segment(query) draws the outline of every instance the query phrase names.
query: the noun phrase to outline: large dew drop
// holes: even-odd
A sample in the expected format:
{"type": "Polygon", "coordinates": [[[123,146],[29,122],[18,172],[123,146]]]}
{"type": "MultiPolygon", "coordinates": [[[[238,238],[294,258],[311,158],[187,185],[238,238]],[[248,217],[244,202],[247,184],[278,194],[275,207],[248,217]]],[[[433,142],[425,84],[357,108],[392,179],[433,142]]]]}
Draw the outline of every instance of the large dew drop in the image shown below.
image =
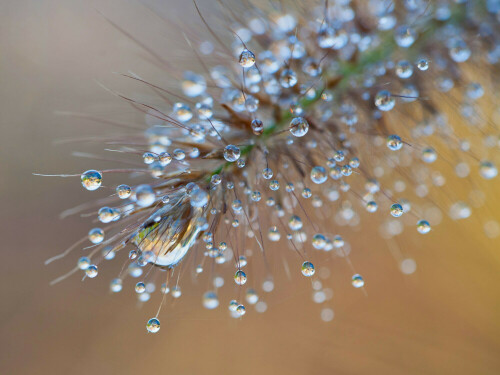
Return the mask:
{"type": "Polygon", "coordinates": [[[240,150],[237,146],[231,145],[227,145],[224,149],[224,159],[229,162],[233,162],[239,159],[241,152],[240,154],[240,150]]]}
{"type": "Polygon", "coordinates": [[[301,117],[296,117],[291,121],[289,130],[292,135],[296,137],[302,137],[308,133],[309,127],[307,120],[301,117]]]}

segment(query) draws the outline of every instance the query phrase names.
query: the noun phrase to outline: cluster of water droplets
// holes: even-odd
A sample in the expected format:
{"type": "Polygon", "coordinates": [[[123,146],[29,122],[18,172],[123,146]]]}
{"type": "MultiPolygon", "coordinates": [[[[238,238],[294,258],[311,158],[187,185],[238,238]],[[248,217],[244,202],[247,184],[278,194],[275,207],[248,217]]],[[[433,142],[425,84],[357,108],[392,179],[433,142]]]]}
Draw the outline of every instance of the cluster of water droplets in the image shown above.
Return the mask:
{"type": "MultiPolygon", "coordinates": [[[[128,148],[119,150],[141,160],[144,169],[132,172],[148,176],[142,183],[119,184],[113,188],[102,184],[107,171],[88,170],[81,175],[82,186],[89,191],[112,189],[110,196],[97,210],[97,218],[104,228],[93,228],[88,234],[93,254],[79,259],[77,266],[89,279],[98,276],[99,261],[113,259],[120,250],[129,247],[127,268],[109,284],[112,292],[121,292],[127,275],[138,280],[133,287],[140,301],[145,303],[158,289],[162,297],[181,298],[182,292],[174,276],[177,267],[190,251],[196,260],[195,275],[203,278],[205,267],[233,266],[232,294],[228,306],[231,317],[243,317],[251,304],[258,313],[267,310],[265,299],[257,291],[259,286],[266,295],[274,290],[274,281],[267,264],[267,254],[283,252],[282,258],[294,256],[295,270],[312,281],[314,302],[321,303],[331,300],[331,289],[325,287],[327,268],[314,266],[331,257],[343,258],[352,267],[350,256],[358,251],[356,243],[331,232],[332,224],[349,235],[364,226],[376,227],[385,241],[400,235],[408,224],[419,234],[426,234],[442,220],[442,202],[432,195],[433,189],[444,191],[446,179],[440,169],[452,164],[457,178],[468,178],[472,162],[483,179],[494,179],[497,175],[495,148],[499,145],[497,128],[488,126],[480,106],[486,88],[479,82],[464,83],[460,72],[471,58],[493,64],[500,60],[500,43],[475,46],[475,35],[499,36],[498,21],[488,9],[486,22],[477,23],[482,11],[458,1],[444,1],[431,5],[423,1],[405,1],[397,6],[394,1],[370,0],[364,10],[357,9],[358,1],[330,1],[327,7],[314,7],[306,23],[292,11],[273,15],[269,19],[251,18],[236,28],[230,46],[212,41],[202,41],[198,52],[209,58],[214,51],[227,57],[207,68],[209,73],[184,72],[179,92],[170,108],[147,109],[146,122],[150,128],[142,135],[148,150],[128,148]],[[460,129],[447,117],[446,106],[459,109],[466,129],[460,129]],[[148,279],[153,268],[168,276],[160,288],[148,279]],[[485,149],[472,149],[469,137],[477,143],[485,133],[485,149]],[[267,268],[260,271],[247,266],[255,263],[259,254],[267,268]],[[462,96],[461,102],[449,104],[452,89],[462,96]],[[244,302],[232,297],[242,298],[238,288],[245,288],[244,302]],[[472,31],[459,25],[468,19],[472,31]]],[[[218,272],[210,274],[211,286],[202,296],[203,306],[210,311],[219,307],[219,291],[226,283],[218,272]]],[[[449,207],[449,217],[464,220],[472,213],[471,203],[456,199],[449,207]]],[[[355,288],[365,288],[365,279],[353,269],[350,283],[355,288]]],[[[404,274],[415,272],[416,262],[408,257],[400,266],[404,274]]],[[[156,333],[161,328],[158,316],[147,321],[147,332],[156,333]]],[[[323,321],[333,320],[333,309],[325,307],[320,314],[323,321]]],[[[493,219],[487,223],[488,233],[500,232],[493,219]]]]}

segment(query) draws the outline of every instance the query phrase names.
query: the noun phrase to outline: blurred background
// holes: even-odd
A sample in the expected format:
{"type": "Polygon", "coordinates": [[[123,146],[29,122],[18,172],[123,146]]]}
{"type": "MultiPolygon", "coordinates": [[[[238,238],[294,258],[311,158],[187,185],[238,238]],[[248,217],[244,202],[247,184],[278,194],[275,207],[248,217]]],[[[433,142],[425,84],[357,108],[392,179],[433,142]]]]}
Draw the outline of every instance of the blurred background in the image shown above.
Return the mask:
{"type": "MultiPolygon", "coordinates": [[[[277,293],[265,296],[269,311],[261,315],[251,309],[242,320],[229,318],[226,299],[216,311],[203,310],[200,300],[205,288],[187,278],[183,285],[183,298],[161,311],[162,330],[157,335],[146,334],[145,322],[157,311],[158,297],[139,307],[129,279],[122,293],[109,294],[109,280],[118,272],[122,262],[105,264],[98,278],[82,282],[77,275],[51,288],[50,281],[73,267],[80,253],[45,267],[43,261],[60,252],[89,230],[89,222],[74,216],[60,221],[59,212],[95,198],[81,187],[78,179],[34,177],[32,173],[78,173],[97,165],[93,160],[71,157],[73,151],[100,151],[102,144],[57,143],[53,140],[119,134],[125,130],[81,119],[56,115],[57,111],[85,112],[141,125],[143,118],[98,86],[95,81],[133,93],[134,84],[111,73],[131,71],[162,82],[167,81],[139,47],[103,19],[98,10],[171,61],[190,62],[185,43],[179,33],[171,33],[173,19],[191,27],[201,24],[190,1],[177,0],[141,2],[120,0],[87,1],[69,0],[2,0],[0,6],[0,166],[2,259],[0,277],[0,374],[229,374],[490,374],[500,374],[500,238],[488,240],[475,216],[455,224],[448,219],[424,238],[412,236],[402,246],[418,265],[416,273],[403,275],[387,247],[376,245],[369,229],[353,243],[353,261],[367,281],[368,297],[348,284],[351,273],[345,263],[332,268],[332,275],[323,282],[333,289],[333,299],[326,303],[336,313],[331,323],[320,320],[321,306],[311,301],[311,284],[301,276],[289,281],[276,269],[277,293]],[[157,14],[167,17],[166,23],[157,14]]],[[[216,12],[215,1],[198,1],[205,14],[216,12]]],[[[498,177],[490,186],[489,194],[497,195],[500,188],[498,177]]],[[[490,208],[497,213],[500,206],[490,208]]]]}

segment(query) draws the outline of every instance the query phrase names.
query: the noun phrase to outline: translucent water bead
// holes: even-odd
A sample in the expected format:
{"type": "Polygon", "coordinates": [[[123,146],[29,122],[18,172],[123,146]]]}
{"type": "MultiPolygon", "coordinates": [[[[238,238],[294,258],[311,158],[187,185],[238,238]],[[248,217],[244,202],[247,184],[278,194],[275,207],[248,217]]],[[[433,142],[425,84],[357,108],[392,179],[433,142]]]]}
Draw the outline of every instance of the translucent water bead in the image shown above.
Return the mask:
{"type": "Polygon", "coordinates": [[[424,71],[428,70],[429,66],[429,63],[427,59],[422,58],[418,60],[416,65],[419,70],[424,71]]]}
{"type": "Polygon", "coordinates": [[[364,281],[361,275],[357,274],[356,274],[352,276],[352,285],[356,288],[360,288],[364,286],[364,281]]]}
{"type": "Polygon", "coordinates": [[[239,270],[235,273],[234,279],[235,283],[240,286],[245,284],[247,280],[247,276],[246,275],[243,271],[239,270]]]}
{"type": "Polygon", "coordinates": [[[148,207],[152,205],[155,201],[155,195],[154,191],[149,185],[145,184],[141,185],[139,185],[136,189],[136,203],[141,207],[148,207]]]}
{"type": "Polygon", "coordinates": [[[217,296],[215,292],[211,291],[207,291],[203,296],[203,306],[207,309],[211,310],[217,308],[219,305],[219,301],[217,296]]]}
{"type": "Polygon", "coordinates": [[[309,277],[313,276],[315,272],[315,270],[314,265],[310,262],[307,261],[302,264],[302,266],[301,271],[304,276],[309,277]]]}
{"type": "Polygon", "coordinates": [[[136,293],[141,294],[145,292],[146,290],[146,286],[144,282],[139,282],[135,285],[135,289],[136,293]]]}
{"type": "Polygon", "coordinates": [[[402,205],[398,203],[396,203],[392,205],[390,211],[392,216],[394,217],[398,217],[402,216],[402,215],[404,211],[402,205]]]}
{"type": "Polygon", "coordinates": [[[239,159],[241,152],[240,154],[240,150],[237,146],[231,145],[227,145],[224,149],[224,159],[229,162],[233,162],[239,159]]]}
{"type": "Polygon", "coordinates": [[[102,174],[99,172],[95,170],[88,170],[81,175],[81,182],[83,187],[88,190],[91,191],[98,189],[101,186],[102,182],[102,174]]]}
{"type": "Polygon", "coordinates": [[[387,139],[387,146],[390,150],[395,151],[402,149],[403,143],[401,139],[398,135],[390,135],[387,139]]]}
{"type": "Polygon", "coordinates": [[[424,220],[421,220],[417,222],[417,231],[422,234],[425,234],[431,231],[431,227],[428,221],[424,220]]]}
{"type": "Polygon", "coordinates": [[[302,137],[307,134],[307,133],[309,129],[309,125],[307,121],[302,117],[296,117],[291,121],[289,130],[292,135],[296,137],[302,137]]]}
{"type": "Polygon", "coordinates": [[[152,318],[148,320],[146,327],[148,332],[153,333],[157,333],[160,329],[160,323],[159,319],[155,318],[152,318]]]}
{"type": "Polygon", "coordinates": [[[264,130],[264,126],[262,121],[258,119],[254,119],[251,123],[252,130],[255,135],[260,135],[262,134],[264,130]]]}
{"type": "Polygon", "coordinates": [[[87,277],[91,278],[95,278],[98,274],[98,267],[95,265],[90,265],[86,268],[85,272],[87,277]]]}
{"type": "Polygon", "coordinates": [[[88,236],[89,240],[94,244],[98,244],[102,242],[104,238],[104,231],[100,228],[94,228],[89,231],[88,236]]]}
{"type": "Polygon", "coordinates": [[[395,71],[397,76],[402,79],[406,79],[411,77],[413,73],[413,67],[410,62],[409,62],[405,60],[402,60],[397,63],[395,71]]]}
{"type": "Polygon", "coordinates": [[[393,109],[395,105],[395,100],[392,96],[390,92],[386,90],[382,90],[377,93],[375,97],[375,104],[378,109],[382,111],[389,111],[393,109]]]}
{"type": "Polygon", "coordinates": [[[86,270],[90,265],[90,259],[87,257],[80,257],[77,263],[78,268],[82,270],[86,270]]]}
{"type": "Polygon", "coordinates": [[[241,304],[237,306],[236,311],[237,312],[239,316],[243,316],[246,312],[245,306],[241,304]]]}
{"type": "Polygon", "coordinates": [[[396,28],[394,32],[394,38],[396,42],[399,47],[407,48],[411,46],[414,42],[416,39],[417,35],[415,31],[415,30],[410,27],[405,25],[401,25],[396,28]]]}
{"type": "Polygon", "coordinates": [[[496,167],[492,162],[488,161],[482,161],[480,164],[480,173],[483,178],[487,179],[491,179],[497,176],[498,172],[496,167]]]}
{"type": "Polygon", "coordinates": [[[130,186],[122,184],[116,187],[116,192],[119,198],[122,199],[126,199],[130,197],[132,190],[130,186]]]}
{"type": "Polygon", "coordinates": [[[321,184],[327,181],[328,175],[325,168],[320,166],[316,166],[311,169],[311,171],[310,176],[312,181],[316,184],[321,184]]]}
{"type": "Polygon", "coordinates": [[[255,55],[250,50],[246,49],[245,49],[240,53],[239,63],[242,67],[247,68],[248,68],[252,67],[255,63],[255,55]]]}

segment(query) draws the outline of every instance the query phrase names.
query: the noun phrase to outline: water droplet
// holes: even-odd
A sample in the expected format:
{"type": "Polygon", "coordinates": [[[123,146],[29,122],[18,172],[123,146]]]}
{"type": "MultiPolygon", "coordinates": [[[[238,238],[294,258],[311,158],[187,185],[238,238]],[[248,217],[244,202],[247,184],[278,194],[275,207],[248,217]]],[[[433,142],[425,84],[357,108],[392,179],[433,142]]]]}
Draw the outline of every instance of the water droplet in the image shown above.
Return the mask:
{"type": "Polygon", "coordinates": [[[422,234],[424,234],[428,233],[431,229],[431,227],[428,221],[424,220],[419,220],[417,223],[417,231],[422,234]]]}
{"type": "Polygon", "coordinates": [[[366,207],[367,211],[371,213],[376,212],[378,207],[377,203],[374,201],[369,201],[368,203],[367,201],[366,207]]]}
{"type": "Polygon", "coordinates": [[[224,159],[229,162],[233,162],[239,159],[240,157],[240,150],[237,146],[231,145],[227,145],[224,149],[224,159]]]}
{"type": "Polygon", "coordinates": [[[77,263],[78,268],[82,270],[86,270],[90,265],[90,259],[87,257],[80,257],[77,263]]]}
{"type": "Polygon", "coordinates": [[[171,163],[172,159],[172,158],[171,154],[167,152],[164,152],[160,154],[158,159],[161,166],[166,166],[171,163]]]}
{"type": "Polygon", "coordinates": [[[395,105],[395,100],[392,96],[390,92],[386,90],[382,90],[377,93],[375,97],[375,104],[378,109],[382,111],[389,111],[393,109],[395,105]]]}
{"type": "Polygon", "coordinates": [[[483,178],[487,179],[491,179],[497,176],[498,172],[497,168],[496,167],[492,162],[488,161],[482,161],[480,164],[480,173],[483,178]]]}
{"type": "Polygon", "coordinates": [[[103,207],[99,209],[98,214],[98,218],[100,222],[105,223],[107,223],[112,222],[115,216],[114,210],[108,207],[103,207]]]}
{"type": "Polygon", "coordinates": [[[236,312],[238,305],[237,301],[235,300],[231,300],[228,306],[229,311],[236,312]]]}
{"type": "Polygon", "coordinates": [[[429,66],[429,63],[427,59],[422,58],[417,61],[417,68],[422,71],[424,71],[428,70],[429,66]]]}
{"type": "Polygon", "coordinates": [[[143,155],[143,160],[145,164],[152,164],[155,160],[155,155],[153,153],[149,152],[145,152],[143,155]]]}
{"type": "Polygon", "coordinates": [[[263,123],[262,121],[258,119],[254,119],[251,123],[252,130],[255,135],[260,135],[263,133],[264,129],[263,123]]]}
{"type": "Polygon", "coordinates": [[[95,244],[98,244],[102,242],[104,238],[104,231],[100,228],[94,228],[89,231],[88,236],[90,241],[95,244]]]}
{"type": "Polygon", "coordinates": [[[303,226],[302,220],[301,220],[299,216],[293,215],[289,220],[288,224],[290,229],[294,231],[300,230],[303,226]]]}
{"type": "Polygon", "coordinates": [[[364,281],[361,275],[357,274],[356,274],[352,276],[352,285],[356,288],[360,288],[364,286],[364,281]]]}
{"type": "Polygon", "coordinates": [[[129,198],[132,192],[132,190],[130,186],[122,184],[116,187],[116,192],[119,198],[121,199],[125,199],[129,198]]]}
{"type": "Polygon", "coordinates": [[[179,298],[182,294],[180,287],[176,286],[174,287],[173,287],[171,291],[172,297],[177,298],[179,298]]]}
{"type": "Polygon", "coordinates": [[[387,146],[390,150],[395,151],[399,150],[403,147],[403,143],[401,139],[398,135],[389,135],[387,139],[387,146]]]}
{"type": "Polygon", "coordinates": [[[310,189],[308,188],[304,188],[302,192],[302,197],[306,199],[310,198],[312,195],[312,193],[310,189]]]}
{"type": "Polygon", "coordinates": [[[314,265],[310,262],[307,261],[302,264],[302,268],[301,271],[304,276],[309,277],[313,276],[315,272],[315,270],[314,265]]]}
{"type": "Polygon", "coordinates": [[[153,189],[148,185],[144,184],[138,186],[135,191],[136,201],[137,205],[141,207],[148,207],[152,205],[155,201],[155,194],[153,189]]]}
{"type": "Polygon", "coordinates": [[[301,117],[296,117],[291,121],[289,130],[292,135],[296,137],[302,137],[307,133],[309,129],[309,125],[306,119],[305,119],[301,117]]]}
{"type": "Polygon", "coordinates": [[[405,25],[401,25],[396,28],[394,33],[394,37],[396,42],[400,47],[407,48],[411,46],[414,42],[417,36],[416,32],[411,28],[405,25]]]}
{"type": "Polygon", "coordinates": [[[239,304],[236,309],[236,313],[237,312],[239,316],[241,316],[245,315],[246,311],[245,306],[241,304],[239,304]]]}
{"type": "Polygon", "coordinates": [[[144,282],[139,282],[135,285],[135,289],[136,293],[141,294],[145,292],[146,290],[146,286],[144,282]]]}
{"type": "Polygon", "coordinates": [[[411,77],[413,73],[413,67],[410,62],[406,60],[402,60],[397,63],[395,71],[397,76],[402,79],[406,79],[411,77]]]}
{"type": "Polygon", "coordinates": [[[218,307],[219,305],[219,301],[217,296],[215,292],[211,291],[207,291],[203,296],[203,306],[207,309],[214,309],[218,307]]]}
{"type": "Polygon", "coordinates": [[[157,333],[160,329],[160,321],[156,318],[152,318],[148,320],[146,327],[148,332],[153,333],[157,333]]]}
{"type": "Polygon", "coordinates": [[[91,278],[95,278],[98,274],[98,268],[97,266],[92,264],[87,267],[85,271],[87,277],[91,278]]]}
{"type": "Polygon", "coordinates": [[[402,215],[404,211],[402,205],[398,203],[396,203],[392,205],[390,211],[392,216],[394,217],[398,217],[402,216],[402,215]]]}
{"type": "Polygon", "coordinates": [[[234,280],[237,285],[243,285],[245,284],[247,280],[247,276],[246,275],[243,271],[239,270],[235,273],[234,280]]]}
{"type": "Polygon", "coordinates": [[[312,181],[316,184],[321,184],[327,181],[328,175],[324,167],[318,166],[311,168],[311,171],[310,176],[312,181]]]}
{"type": "Polygon", "coordinates": [[[437,160],[437,155],[436,151],[432,148],[430,147],[426,147],[428,148],[423,149],[422,154],[422,160],[427,163],[432,163],[437,160]]]}
{"type": "Polygon", "coordinates": [[[123,287],[122,284],[122,280],[118,278],[116,278],[112,280],[110,284],[110,289],[112,292],[117,293],[121,291],[123,287]]]}
{"type": "Polygon", "coordinates": [[[88,170],[81,175],[81,179],[82,185],[86,190],[93,191],[97,189],[101,186],[102,182],[102,174],[99,172],[95,170],[88,170]]]}
{"type": "Polygon", "coordinates": [[[297,81],[297,76],[295,72],[293,70],[289,69],[285,69],[281,72],[280,77],[280,82],[281,86],[285,88],[289,88],[295,86],[298,80],[297,81]]]}
{"type": "Polygon", "coordinates": [[[252,67],[255,63],[255,56],[250,50],[246,49],[245,49],[240,53],[239,63],[242,67],[247,68],[248,68],[252,67]]]}
{"type": "Polygon", "coordinates": [[[259,297],[255,290],[253,289],[248,289],[246,292],[245,296],[245,300],[251,305],[253,305],[257,303],[259,299],[259,297]]]}
{"type": "Polygon", "coordinates": [[[455,41],[454,41],[451,48],[450,49],[450,55],[453,60],[458,63],[464,62],[469,59],[470,55],[471,55],[471,51],[463,40],[459,39],[455,41]]]}

